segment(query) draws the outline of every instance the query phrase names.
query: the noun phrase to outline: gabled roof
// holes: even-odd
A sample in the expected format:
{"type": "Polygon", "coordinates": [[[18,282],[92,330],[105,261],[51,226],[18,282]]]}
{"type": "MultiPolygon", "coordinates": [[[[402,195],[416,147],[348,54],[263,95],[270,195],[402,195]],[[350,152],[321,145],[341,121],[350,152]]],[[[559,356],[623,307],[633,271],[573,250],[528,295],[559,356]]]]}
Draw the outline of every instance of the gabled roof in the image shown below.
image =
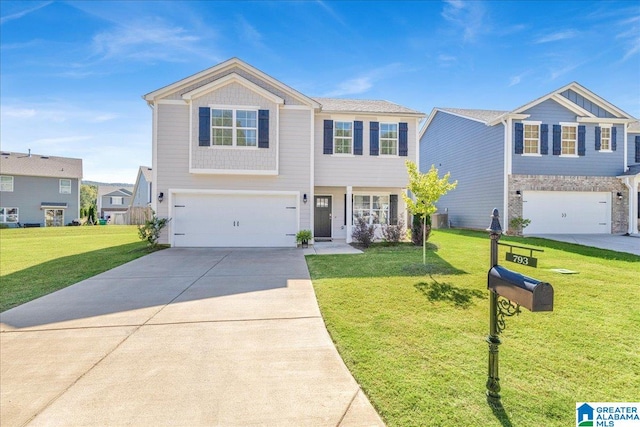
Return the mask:
{"type": "Polygon", "coordinates": [[[494,121],[499,119],[509,113],[508,111],[498,110],[465,109],[451,108],[439,108],[439,110],[451,113],[452,114],[478,121],[486,124],[494,121]]]}
{"type": "Polygon", "coordinates": [[[97,197],[110,196],[119,196],[130,197],[132,194],[133,186],[121,186],[103,185],[99,185],[98,188],[97,197]]]}
{"type": "Polygon", "coordinates": [[[74,178],[81,179],[83,174],[82,159],[21,153],[4,151],[0,153],[0,174],[5,175],[32,176],[43,177],[68,178],[74,178]]]}
{"type": "Polygon", "coordinates": [[[332,98],[314,97],[313,99],[321,105],[321,111],[327,113],[338,113],[342,112],[349,113],[372,113],[414,115],[421,117],[425,117],[424,113],[387,101],[383,100],[344,99],[340,98],[332,98]]]}
{"type": "Polygon", "coordinates": [[[319,108],[317,102],[312,99],[268,75],[254,67],[237,58],[232,58],[226,61],[188,77],[144,95],[143,98],[150,104],[155,103],[156,99],[160,98],[178,90],[183,89],[198,83],[200,81],[204,81],[210,76],[238,67],[260,79],[289,94],[301,102],[314,108],[319,108]]]}
{"type": "Polygon", "coordinates": [[[142,174],[147,182],[151,182],[152,180],[152,169],[151,167],[141,166],[139,168],[139,173],[142,174]]]}

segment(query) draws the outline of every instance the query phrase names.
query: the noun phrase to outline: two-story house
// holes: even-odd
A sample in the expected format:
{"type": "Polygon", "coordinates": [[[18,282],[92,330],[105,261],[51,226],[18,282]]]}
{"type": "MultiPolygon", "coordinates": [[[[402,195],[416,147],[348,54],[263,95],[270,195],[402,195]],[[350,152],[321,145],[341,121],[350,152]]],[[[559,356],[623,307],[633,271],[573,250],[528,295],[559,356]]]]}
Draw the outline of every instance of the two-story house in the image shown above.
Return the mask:
{"type": "Polygon", "coordinates": [[[151,212],[153,188],[152,179],[152,168],[145,166],[140,166],[138,172],[136,180],[134,185],[130,204],[127,211],[127,223],[139,225],[151,218],[151,212]]]}
{"type": "Polygon", "coordinates": [[[401,196],[407,182],[406,159],[417,161],[417,126],[424,114],[387,101],[377,101],[313,98],[303,94],[238,59],[234,58],[145,95],[145,99],[153,111],[153,150],[152,181],[155,187],[152,205],[158,216],[172,218],[160,241],[175,246],[295,246],[295,233],[302,229],[311,229],[316,239],[344,239],[350,242],[354,217],[362,217],[373,224],[395,223],[407,212],[401,196]]]}
{"type": "Polygon", "coordinates": [[[0,152],[0,224],[11,226],[27,225],[32,226],[62,226],[70,223],[80,218],[80,185],[83,171],[81,159],[52,156],[37,155],[30,153],[0,152]]]}
{"type": "Polygon", "coordinates": [[[628,169],[619,178],[629,187],[632,200],[630,201],[629,206],[630,225],[629,230],[630,233],[640,233],[640,120],[630,123],[627,129],[628,134],[627,159],[628,169]]]}
{"type": "Polygon", "coordinates": [[[434,108],[420,132],[420,169],[425,172],[433,164],[443,172],[451,172],[452,179],[458,180],[457,188],[440,199],[438,206],[440,212],[447,212],[452,226],[485,229],[489,224],[489,216],[493,208],[499,207],[503,229],[518,229],[510,225],[513,219],[527,219],[531,221],[523,234],[602,233],[637,233],[638,173],[628,168],[633,157],[630,151],[630,127],[637,119],[575,82],[511,111],[477,110],[453,108],[434,108]]]}
{"type": "Polygon", "coordinates": [[[133,186],[129,186],[99,185],[97,192],[97,209],[101,219],[108,220],[110,224],[122,225],[127,223],[126,219],[127,211],[132,199],[133,186]]]}

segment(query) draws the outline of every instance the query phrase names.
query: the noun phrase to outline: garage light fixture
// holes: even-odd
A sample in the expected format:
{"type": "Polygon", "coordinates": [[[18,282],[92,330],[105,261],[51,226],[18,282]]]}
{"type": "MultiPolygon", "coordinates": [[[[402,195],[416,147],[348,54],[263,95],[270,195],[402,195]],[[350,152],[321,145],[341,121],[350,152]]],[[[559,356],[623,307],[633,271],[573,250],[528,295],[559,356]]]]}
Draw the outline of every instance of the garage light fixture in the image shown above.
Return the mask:
{"type": "Polygon", "coordinates": [[[164,199],[164,193],[162,192],[161,191],[158,195],[158,201],[161,203],[164,199]]]}
{"type": "Polygon", "coordinates": [[[619,200],[622,200],[623,196],[624,195],[620,192],[617,192],[617,196],[619,200]]]}
{"type": "Polygon", "coordinates": [[[519,198],[521,198],[522,195],[520,190],[517,190],[516,192],[516,196],[519,198]]]}
{"type": "Polygon", "coordinates": [[[307,193],[303,194],[303,202],[306,204],[308,200],[307,198],[307,194],[305,194],[307,193]]]}

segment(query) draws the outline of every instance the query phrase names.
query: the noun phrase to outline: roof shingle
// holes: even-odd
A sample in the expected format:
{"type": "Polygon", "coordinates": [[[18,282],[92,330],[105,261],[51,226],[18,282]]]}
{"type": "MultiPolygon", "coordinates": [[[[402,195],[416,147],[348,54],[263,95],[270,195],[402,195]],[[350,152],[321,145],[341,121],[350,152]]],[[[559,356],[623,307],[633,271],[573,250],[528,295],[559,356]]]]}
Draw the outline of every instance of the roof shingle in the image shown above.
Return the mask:
{"type": "Polygon", "coordinates": [[[32,176],[45,177],[70,178],[76,178],[81,179],[83,175],[82,159],[21,153],[3,151],[0,155],[0,173],[4,175],[32,176]]]}
{"type": "Polygon", "coordinates": [[[321,104],[323,113],[324,112],[377,113],[402,114],[424,116],[424,113],[387,101],[381,100],[374,100],[352,99],[332,98],[314,97],[313,100],[321,104]]]}

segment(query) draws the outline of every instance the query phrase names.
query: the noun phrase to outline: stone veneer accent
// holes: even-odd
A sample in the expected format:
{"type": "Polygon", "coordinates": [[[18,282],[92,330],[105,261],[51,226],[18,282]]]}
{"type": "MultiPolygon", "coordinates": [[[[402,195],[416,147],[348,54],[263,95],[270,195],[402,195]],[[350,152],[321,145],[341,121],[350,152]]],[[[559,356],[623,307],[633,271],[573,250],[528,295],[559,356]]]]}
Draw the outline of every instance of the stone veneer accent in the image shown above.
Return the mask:
{"type": "MultiPolygon", "coordinates": [[[[509,224],[512,218],[522,216],[523,208],[522,198],[516,195],[516,191],[558,191],[611,192],[612,207],[611,218],[612,226],[611,233],[615,234],[628,232],[628,210],[629,196],[627,187],[617,177],[586,176],[528,175],[509,175],[508,202],[509,216],[506,222],[505,228],[510,228],[509,224]],[[620,191],[623,195],[622,201],[618,199],[616,195],[620,191]]],[[[517,233],[521,230],[509,230],[517,233]]]]}

